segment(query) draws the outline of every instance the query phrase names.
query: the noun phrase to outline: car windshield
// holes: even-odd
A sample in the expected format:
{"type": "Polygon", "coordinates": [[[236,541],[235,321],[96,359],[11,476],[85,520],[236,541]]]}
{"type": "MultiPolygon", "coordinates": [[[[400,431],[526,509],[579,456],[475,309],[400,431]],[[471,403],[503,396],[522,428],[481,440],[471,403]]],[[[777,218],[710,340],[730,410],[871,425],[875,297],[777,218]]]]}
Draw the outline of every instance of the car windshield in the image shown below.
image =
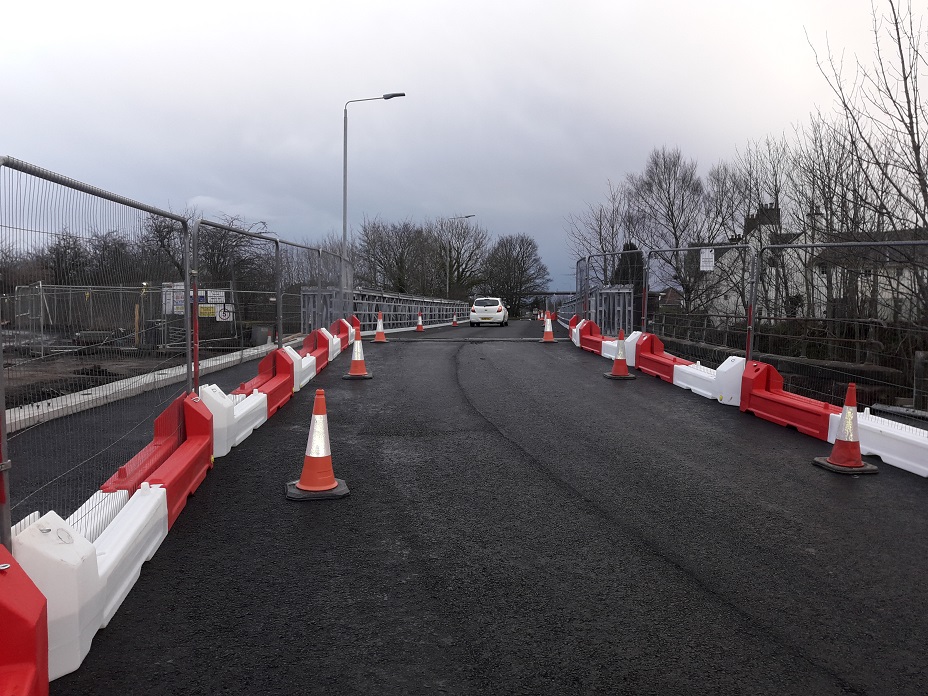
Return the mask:
{"type": "Polygon", "coordinates": [[[499,303],[499,299],[489,298],[483,298],[475,300],[475,306],[497,306],[499,303]]]}

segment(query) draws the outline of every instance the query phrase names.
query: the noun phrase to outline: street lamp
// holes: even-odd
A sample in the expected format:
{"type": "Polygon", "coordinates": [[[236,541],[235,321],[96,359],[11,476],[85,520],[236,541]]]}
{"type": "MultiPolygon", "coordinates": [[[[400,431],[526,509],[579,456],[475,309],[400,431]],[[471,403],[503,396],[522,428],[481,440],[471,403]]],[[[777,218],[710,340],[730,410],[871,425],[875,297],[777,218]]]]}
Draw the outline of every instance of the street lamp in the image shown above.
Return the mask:
{"type": "MultiPolygon", "coordinates": [[[[446,241],[447,251],[446,285],[446,299],[450,299],[450,272],[451,254],[450,239],[446,241]]],[[[466,215],[448,218],[449,222],[451,220],[465,219],[475,217],[475,214],[470,214],[466,215]]]]}
{"type": "Polygon", "coordinates": [[[346,266],[347,258],[347,151],[348,129],[348,104],[358,102],[378,100],[386,100],[406,96],[404,92],[393,92],[384,94],[379,97],[349,100],[345,103],[344,110],[343,166],[343,232],[341,254],[342,258],[341,267],[341,283],[344,306],[343,310],[346,315],[348,310],[347,301],[348,294],[346,266]]]}

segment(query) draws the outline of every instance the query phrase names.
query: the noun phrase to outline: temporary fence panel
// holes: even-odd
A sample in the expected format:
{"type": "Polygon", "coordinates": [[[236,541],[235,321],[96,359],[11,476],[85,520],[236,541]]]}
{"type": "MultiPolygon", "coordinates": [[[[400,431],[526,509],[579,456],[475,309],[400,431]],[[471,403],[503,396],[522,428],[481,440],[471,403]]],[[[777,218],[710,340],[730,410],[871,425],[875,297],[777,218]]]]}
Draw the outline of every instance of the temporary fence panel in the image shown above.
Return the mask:
{"type": "Polygon", "coordinates": [[[9,497],[0,492],[0,507],[8,503],[12,524],[37,511],[54,510],[65,519],[76,510],[122,465],[150,441],[152,419],[191,385],[188,306],[185,300],[189,265],[189,236],[185,220],[175,214],[126,199],[11,158],[0,158],[0,293],[14,302],[15,314],[2,328],[2,375],[4,458],[11,460],[9,497]],[[83,411],[151,387],[145,404],[131,410],[83,411]],[[151,385],[153,374],[171,372],[173,377],[151,385]],[[170,303],[165,300],[164,287],[171,287],[170,303]]]}
{"type": "Polygon", "coordinates": [[[924,413],[928,408],[928,240],[771,245],[762,249],[757,263],[753,358],[774,364],[790,391],[837,405],[842,404],[849,382],[856,382],[858,404],[879,410],[908,409],[924,413]]]}
{"type": "Polygon", "coordinates": [[[751,301],[752,270],[755,254],[749,245],[700,245],[689,247],[650,250],[647,254],[646,269],[646,303],[643,299],[644,330],[660,337],[668,351],[675,355],[715,368],[733,354],[744,355],[748,341],[748,331],[751,301]]]}

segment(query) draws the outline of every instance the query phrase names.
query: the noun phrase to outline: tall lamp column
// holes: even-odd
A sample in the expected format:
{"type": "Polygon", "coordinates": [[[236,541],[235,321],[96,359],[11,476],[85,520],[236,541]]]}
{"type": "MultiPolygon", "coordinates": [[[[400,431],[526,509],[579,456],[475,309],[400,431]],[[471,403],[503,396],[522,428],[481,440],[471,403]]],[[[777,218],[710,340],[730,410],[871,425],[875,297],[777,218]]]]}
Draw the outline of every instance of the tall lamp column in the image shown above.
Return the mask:
{"type": "Polygon", "coordinates": [[[386,93],[379,97],[349,100],[345,103],[344,110],[343,166],[343,232],[341,250],[341,286],[343,297],[343,312],[346,319],[350,310],[348,297],[349,293],[347,269],[347,171],[348,113],[348,104],[365,101],[386,100],[406,96],[404,92],[386,93]]]}

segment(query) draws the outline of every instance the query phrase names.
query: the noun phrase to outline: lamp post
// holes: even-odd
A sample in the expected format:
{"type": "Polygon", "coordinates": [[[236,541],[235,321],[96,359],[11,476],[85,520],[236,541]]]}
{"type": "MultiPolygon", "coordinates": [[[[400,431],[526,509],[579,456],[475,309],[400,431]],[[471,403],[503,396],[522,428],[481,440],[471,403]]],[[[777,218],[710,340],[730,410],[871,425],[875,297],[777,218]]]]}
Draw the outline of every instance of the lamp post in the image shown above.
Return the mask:
{"type": "Polygon", "coordinates": [[[358,102],[378,100],[387,100],[399,97],[405,97],[405,92],[393,92],[384,94],[379,97],[349,100],[345,103],[344,110],[343,164],[343,232],[341,254],[341,284],[343,295],[343,311],[347,316],[348,308],[348,294],[346,266],[347,262],[347,151],[348,129],[348,104],[358,102]]]}
{"type": "MultiPolygon", "coordinates": [[[[450,239],[446,241],[447,251],[446,283],[446,299],[450,299],[450,274],[451,252],[450,239]]],[[[454,220],[465,219],[475,217],[475,214],[470,214],[466,215],[448,218],[449,221],[454,220]]]]}

